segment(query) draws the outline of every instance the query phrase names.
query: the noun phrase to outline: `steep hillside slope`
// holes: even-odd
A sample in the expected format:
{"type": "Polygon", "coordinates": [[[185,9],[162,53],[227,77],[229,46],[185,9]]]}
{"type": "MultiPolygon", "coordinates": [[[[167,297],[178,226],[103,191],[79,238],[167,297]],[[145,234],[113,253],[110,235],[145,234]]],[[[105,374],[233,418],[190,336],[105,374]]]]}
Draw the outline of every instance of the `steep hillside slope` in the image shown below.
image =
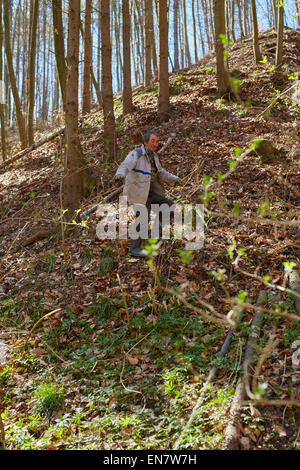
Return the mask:
{"type": "Polygon", "coordinates": [[[171,135],[176,135],[160,157],[164,167],[182,178],[181,185],[168,188],[168,194],[176,201],[195,204],[206,203],[204,248],[189,254],[184,251],[184,243],[178,240],[165,242],[154,260],[155,271],[144,261],[128,257],[128,240],[99,240],[96,235],[97,218],[92,214],[83,225],[69,225],[62,240],[60,231],[47,232],[60,221],[60,184],[63,174],[63,141],[58,138],[8,167],[0,176],[1,220],[1,283],[0,287],[1,339],[10,347],[5,362],[1,367],[2,406],[7,448],[78,449],[169,449],[180,441],[180,449],[223,449],[225,431],[230,419],[230,409],[259,292],[264,288],[269,296],[263,310],[263,323],[251,373],[256,370],[259,386],[254,392],[265,399],[265,404],[244,405],[239,423],[239,446],[244,449],[299,449],[299,368],[293,359],[300,328],[293,298],[280,287],[287,284],[288,269],[299,266],[299,217],[300,151],[299,104],[294,102],[290,92],[279,95],[293,85],[300,71],[299,46],[300,32],[286,30],[284,54],[286,81],[279,90],[273,83],[275,35],[268,31],[260,37],[264,63],[257,65],[253,61],[251,40],[241,41],[229,47],[229,68],[235,71],[242,103],[225,101],[217,96],[214,56],[207,56],[195,66],[170,76],[171,119],[163,125],[157,121],[157,83],[149,90],[139,90],[134,95],[135,112],[123,119],[120,97],[115,100],[119,149],[118,162],[103,161],[102,112],[96,111],[86,118],[81,127],[81,142],[86,161],[95,176],[96,186],[94,194],[83,202],[82,210],[89,208],[117,187],[112,178],[120,161],[140,142],[142,133],[149,128],[159,131],[162,146],[171,135]],[[240,309],[244,314],[226,358],[216,358],[230,326],[226,319],[240,309]],[[273,163],[263,164],[257,152],[242,153],[259,137],[271,141],[276,150],[273,163]],[[217,387],[202,391],[212,365],[218,365],[217,387]],[[203,402],[190,428],[184,429],[198,400],[203,394],[203,402]],[[57,383],[56,395],[50,388],[57,383]],[[44,399],[50,395],[51,407],[44,399]]]}

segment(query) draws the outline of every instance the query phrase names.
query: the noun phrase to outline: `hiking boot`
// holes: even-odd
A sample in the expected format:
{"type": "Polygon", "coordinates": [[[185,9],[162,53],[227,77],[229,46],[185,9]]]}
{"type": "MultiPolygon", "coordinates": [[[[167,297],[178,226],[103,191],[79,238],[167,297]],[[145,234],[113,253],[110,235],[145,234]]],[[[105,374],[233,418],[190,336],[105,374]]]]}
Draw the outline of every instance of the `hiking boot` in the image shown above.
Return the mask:
{"type": "Polygon", "coordinates": [[[133,257],[143,257],[143,258],[147,257],[147,255],[145,251],[141,249],[141,244],[142,240],[140,238],[135,240],[131,239],[130,240],[130,253],[131,253],[133,257]]]}
{"type": "Polygon", "coordinates": [[[135,257],[140,257],[144,258],[148,256],[147,255],[145,251],[140,249],[141,248],[134,248],[134,249],[130,251],[132,256],[135,257]]]}

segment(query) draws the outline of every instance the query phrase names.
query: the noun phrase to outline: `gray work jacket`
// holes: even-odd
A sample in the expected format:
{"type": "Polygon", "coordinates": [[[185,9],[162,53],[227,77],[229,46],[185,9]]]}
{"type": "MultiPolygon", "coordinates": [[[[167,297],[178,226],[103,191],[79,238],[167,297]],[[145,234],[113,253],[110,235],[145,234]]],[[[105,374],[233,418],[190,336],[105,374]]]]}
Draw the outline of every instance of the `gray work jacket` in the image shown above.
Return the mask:
{"type": "MultiPolygon", "coordinates": [[[[131,151],[119,167],[115,175],[115,179],[121,177],[125,178],[125,182],[123,191],[123,195],[127,196],[129,205],[137,203],[142,204],[146,204],[150,188],[151,180],[151,165],[149,157],[146,152],[144,145],[131,151]]],[[[164,191],[163,182],[174,183],[179,181],[179,177],[163,169],[159,160],[158,155],[154,152],[154,158],[158,173],[158,181],[161,187],[161,195],[164,195],[164,191]]]]}

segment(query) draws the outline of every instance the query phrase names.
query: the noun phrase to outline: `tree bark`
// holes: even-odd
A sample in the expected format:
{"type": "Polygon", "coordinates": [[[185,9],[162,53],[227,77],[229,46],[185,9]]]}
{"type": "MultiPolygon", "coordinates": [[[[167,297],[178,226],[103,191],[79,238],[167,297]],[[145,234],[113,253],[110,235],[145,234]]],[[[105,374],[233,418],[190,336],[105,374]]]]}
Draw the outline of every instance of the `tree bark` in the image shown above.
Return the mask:
{"type": "Polygon", "coordinates": [[[158,8],[159,8],[159,85],[158,108],[158,116],[161,122],[169,119],[169,110],[170,106],[169,99],[169,85],[168,62],[168,31],[167,8],[167,0],[160,0],[158,8]]]}
{"type": "Polygon", "coordinates": [[[34,141],[33,118],[35,99],[35,67],[36,51],[37,29],[38,16],[39,6],[39,0],[34,0],[32,21],[31,32],[30,50],[29,61],[29,91],[28,114],[27,128],[28,136],[28,145],[31,146],[34,141]]]}
{"type": "Polygon", "coordinates": [[[53,21],[54,39],[54,43],[56,63],[57,70],[62,98],[63,108],[65,111],[66,91],[66,85],[67,69],[65,60],[64,33],[62,19],[62,0],[52,0],[52,13],[53,21]]]}
{"type": "Polygon", "coordinates": [[[295,0],[296,11],[297,21],[298,27],[300,27],[300,0],[295,0]]]}
{"type": "Polygon", "coordinates": [[[91,0],[85,0],[85,12],[84,35],[84,65],[83,84],[82,107],[82,113],[87,115],[90,111],[91,107],[91,99],[90,95],[91,83],[91,59],[92,53],[91,30],[91,0]]]}
{"type": "Polygon", "coordinates": [[[84,164],[82,156],[78,132],[78,73],[79,51],[80,6],[80,0],[69,0],[69,4],[67,60],[68,69],[66,85],[65,122],[66,151],[65,156],[65,170],[63,190],[64,198],[64,209],[68,210],[66,216],[67,220],[71,220],[74,216],[75,210],[79,208],[81,199],[85,192],[87,184],[87,175],[84,169],[84,164]]]}
{"type": "Polygon", "coordinates": [[[153,10],[153,4],[152,0],[150,0],[151,4],[150,15],[150,26],[151,46],[151,50],[153,69],[154,76],[157,80],[158,72],[157,57],[156,48],[156,44],[154,30],[153,10]]]}
{"type": "Polygon", "coordinates": [[[185,53],[187,61],[187,66],[189,67],[191,66],[191,62],[190,53],[188,36],[187,31],[187,24],[186,5],[186,1],[184,0],[182,0],[182,4],[183,22],[184,39],[185,49],[185,53]]]}
{"type": "Polygon", "coordinates": [[[144,0],[144,86],[149,88],[151,81],[152,77],[151,62],[151,24],[150,19],[152,4],[149,0],[144,0]]]}
{"type": "MultiPolygon", "coordinates": [[[[4,109],[4,104],[5,103],[0,100],[0,110],[1,132],[1,138],[2,156],[2,160],[5,161],[7,153],[6,140],[5,120],[4,109]]],[[[4,94],[3,71],[3,57],[2,53],[3,39],[3,34],[2,11],[2,7],[3,1],[0,1],[0,70],[1,92],[1,98],[4,98],[4,94]]]]}
{"type": "Polygon", "coordinates": [[[10,82],[15,104],[16,112],[16,116],[18,127],[20,141],[22,149],[27,147],[27,137],[26,133],[25,120],[22,111],[16,81],[13,65],[12,54],[10,42],[10,32],[9,9],[9,0],[4,0],[4,15],[3,15],[5,30],[5,50],[6,54],[8,71],[10,82]]]}
{"type": "Polygon", "coordinates": [[[101,5],[101,28],[102,50],[101,58],[102,60],[102,85],[103,103],[104,125],[104,150],[106,154],[110,159],[115,160],[116,156],[116,146],[115,123],[113,104],[112,76],[111,67],[111,50],[110,27],[110,2],[107,0],[102,0],[101,5]]]}
{"type": "Polygon", "coordinates": [[[272,4],[273,22],[274,29],[277,30],[278,26],[278,7],[277,9],[278,0],[271,0],[272,4]]]}
{"type": "Polygon", "coordinates": [[[216,48],[217,75],[217,84],[219,96],[223,96],[229,93],[231,89],[229,75],[228,71],[224,63],[224,47],[222,41],[222,37],[225,37],[225,0],[214,0],[214,20],[215,26],[216,44],[215,48],[216,48]]]}
{"type": "Polygon", "coordinates": [[[192,0],[192,10],[193,26],[194,44],[195,64],[196,63],[198,62],[197,42],[196,27],[195,13],[195,9],[194,0],[192,0]]]}
{"type": "Polygon", "coordinates": [[[258,30],[257,14],[256,9],[256,2],[255,0],[251,0],[251,13],[252,17],[253,33],[253,46],[255,62],[258,63],[262,60],[262,57],[259,45],[258,30]]]}
{"type": "Polygon", "coordinates": [[[174,70],[178,70],[179,68],[179,56],[178,37],[178,0],[174,0],[174,4],[173,9],[174,7],[173,18],[173,25],[174,43],[174,70]]]}
{"type": "Polygon", "coordinates": [[[282,69],[283,47],[283,37],[284,15],[284,8],[283,3],[282,5],[277,7],[278,11],[277,17],[278,21],[277,28],[277,38],[276,55],[275,64],[276,68],[275,72],[275,76],[279,77],[282,73],[282,69]]]}
{"type": "Polygon", "coordinates": [[[129,0],[123,0],[122,5],[123,29],[123,92],[123,115],[129,114],[132,110],[133,106],[132,101],[131,70],[131,64],[130,41],[130,25],[129,4],[129,0]]]}

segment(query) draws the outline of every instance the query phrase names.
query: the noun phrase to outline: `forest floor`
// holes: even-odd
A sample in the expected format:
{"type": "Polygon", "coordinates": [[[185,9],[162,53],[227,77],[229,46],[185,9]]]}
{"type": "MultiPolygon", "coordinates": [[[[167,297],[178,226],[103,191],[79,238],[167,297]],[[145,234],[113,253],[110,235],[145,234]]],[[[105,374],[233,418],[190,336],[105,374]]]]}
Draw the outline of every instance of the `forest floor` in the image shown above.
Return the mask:
{"type": "MultiPolygon", "coordinates": [[[[0,350],[0,382],[2,418],[7,449],[174,449],[176,442],[179,449],[225,449],[225,429],[230,421],[230,410],[258,295],[263,288],[269,297],[251,372],[256,368],[259,386],[252,392],[263,401],[243,402],[238,427],[240,449],[300,449],[300,369],[292,360],[300,330],[293,298],[283,288],[289,267],[299,267],[299,219],[300,152],[299,105],[294,103],[290,92],[278,97],[278,93],[292,85],[300,72],[300,31],[286,30],[284,42],[285,84],[280,89],[272,83],[276,38],[272,31],[262,34],[260,40],[264,61],[258,65],[254,63],[251,42],[248,38],[229,47],[229,69],[238,69],[239,93],[245,105],[217,98],[214,56],[206,56],[193,68],[170,75],[171,119],[162,125],[157,120],[157,85],[134,94],[134,113],[122,119],[122,101],[116,97],[115,105],[120,163],[130,150],[140,143],[143,132],[150,128],[157,129],[164,144],[173,132],[176,136],[161,155],[162,166],[183,178],[180,185],[168,188],[168,195],[176,201],[206,205],[205,243],[201,250],[187,253],[181,240],[165,241],[154,260],[162,290],[150,265],[144,260],[131,258],[128,253],[128,240],[99,240],[96,235],[97,218],[93,213],[84,224],[67,227],[64,243],[56,233],[25,246],[24,241],[35,233],[53,226],[60,220],[60,183],[63,175],[62,154],[63,145],[59,137],[12,164],[0,174],[1,221],[0,350]],[[263,164],[255,151],[237,163],[238,155],[249,147],[251,141],[261,137],[270,140],[277,149],[277,159],[271,164],[263,164]],[[229,328],[228,313],[240,305],[244,318],[235,332],[227,357],[216,358],[229,328]],[[214,384],[202,390],[212,365],[218,365],[218,374],[214,384]],[[186,426],[201,393],[203,400],[190,427],[186,426]],[[212,321],[203,316],[202,306],[207,305],[212,321]],[[277,95],[277,101],[266,115],[261,115],[277,95]]],[[[96,111],[86,117],[80,131],[82,147],[86,161],[97,179],[97,188],[92,196],[84,201],[83,210],[92,206],[117,187],[112,180],[118,164],[103,162],[102,112],[96,111]]],[[[11,156],[18,151],[11,136],[11,156]]]]}

